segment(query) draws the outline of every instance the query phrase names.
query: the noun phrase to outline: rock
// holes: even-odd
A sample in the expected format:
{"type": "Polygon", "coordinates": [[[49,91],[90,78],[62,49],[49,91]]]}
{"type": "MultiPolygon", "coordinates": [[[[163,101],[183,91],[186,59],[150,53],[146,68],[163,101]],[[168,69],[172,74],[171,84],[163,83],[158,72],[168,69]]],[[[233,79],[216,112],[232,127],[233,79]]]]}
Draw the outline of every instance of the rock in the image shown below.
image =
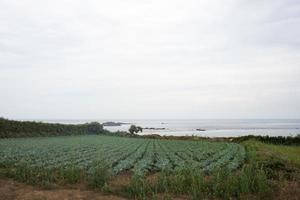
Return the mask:
{"type": "Polygon", "coordinates": [[[105,122],[101,125],[106,126],[120,126],[125,124],[129,124],[129,123],[115,122],[105,122]]]}
{"type": "Polygon", "coordinates": [[[165,130],[167,128],[158,128],[150,127],[146,127],[142,129],[149,130],[165,130]]]}

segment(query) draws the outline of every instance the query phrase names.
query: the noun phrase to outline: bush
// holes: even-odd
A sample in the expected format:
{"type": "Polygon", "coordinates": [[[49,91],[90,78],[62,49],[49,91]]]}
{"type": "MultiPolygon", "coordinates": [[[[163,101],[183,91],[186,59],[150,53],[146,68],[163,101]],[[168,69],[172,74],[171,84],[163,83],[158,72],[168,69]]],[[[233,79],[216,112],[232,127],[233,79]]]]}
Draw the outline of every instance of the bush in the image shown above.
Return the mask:
{"type": "Polygon", "coordinates": [[[109,165],[108,165],[104,162],[95,162],[93,165],[93,166],[89,172],[88,177],[87,176],[89,186],[93,188],[103,188],[107,182],[110,178],[112,174],[111,170],[109,165]]]}
{"type": "Polygon", "coordinates": [[[246,141],[251,139],[254,140],[260,141],[266,143],[274,144],[287,145],[300,145],[300,135],[295,136],[295,137],[290,136],[284,137],[286,136],[279,136],[275,137],[269,136],[261,136],[247,135],[249,136],[244,136],[233,138],[232,142],[241,142],[246,141]]]}
{"type": "Polygon", "coordinates": [[[132,135],[136,134],[134,133],[142,132],[143,130],[144,129],[138,126],[132,125],[131,125],[129,129],[129,133],[132,135]]]}
{"type": "Polygon", "coordinates": [[[145,177],[141,176],[135,176],[125,191],[134,199],[146,199],[150,195],[159,193],[170,194],[168,193],[174,194],[187,195],[192,199],[209,199],[213,198],[228,199],[235,199],[247,195],[254,194],[264,198],[269,193],[269,188],[266,175],[264,170],[260,169],[253,165],[248,165],[238,172],[233,172],[228,170],[227,168],[215,170],[212,174],[205,176],[200,169],[190,168],[181,169],[175,172],[161,172],[157,177],[156,181],[152,182],[147,181],[145,177]]]}
{"type": "Polygon", "coordinates": [[[104,130],[102,125],[97,122],[93,122],[89,123],[73,125],[69,124],[57,124],[37,122],[25,121],[20,121],[8,120],[0,117],[0,138],[6,138],[23,137],[46,136],[56,136],[69,135],[92,134],[103,134],[108,132],[104,130]]]}

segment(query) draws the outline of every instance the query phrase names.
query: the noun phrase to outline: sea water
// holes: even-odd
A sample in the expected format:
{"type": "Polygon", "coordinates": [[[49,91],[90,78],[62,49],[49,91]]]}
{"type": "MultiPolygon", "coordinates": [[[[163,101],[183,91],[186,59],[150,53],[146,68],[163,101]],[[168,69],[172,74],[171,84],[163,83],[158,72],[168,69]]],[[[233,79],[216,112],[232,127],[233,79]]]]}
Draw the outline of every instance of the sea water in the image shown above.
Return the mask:
{"type": "Polygon", "coordinates": [[[71,123],[84,123],[92,121],[97,121],[101,123],[109,121],[128,123],[120,126],[105,126],[104,128],[110,131],[127,131],[132,124],[146,128],[153,128],[151,129],[144,129],[142,133],[138,134],[152,134],[182,136],[190,136],[192,135],[208,137],[233,137],[247,135],[258,135],[281,136],[295,136],[300,134],[300,119],[203,119],[187,120],[161,119],[157,120],[121,119],[108,119],[104,120],[41,120],[46,122],[71,123]],[[202,129],[206,131],[200,131],[196,129],[202,129]]]}

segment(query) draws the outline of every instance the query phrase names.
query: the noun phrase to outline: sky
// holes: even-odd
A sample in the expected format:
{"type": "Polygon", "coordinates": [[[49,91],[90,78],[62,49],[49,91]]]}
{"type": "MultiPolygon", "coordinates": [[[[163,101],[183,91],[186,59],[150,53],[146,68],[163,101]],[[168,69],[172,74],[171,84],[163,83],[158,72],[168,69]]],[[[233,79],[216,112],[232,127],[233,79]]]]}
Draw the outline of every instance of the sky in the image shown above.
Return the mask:
{"type": "Polygon", "coordinates": [[[108,1],[90,0],[0,0],[0,116],[15,119],[174,119],[237,118],[300,118],[300,0],[178,0],[112,0],[108,1]]]}

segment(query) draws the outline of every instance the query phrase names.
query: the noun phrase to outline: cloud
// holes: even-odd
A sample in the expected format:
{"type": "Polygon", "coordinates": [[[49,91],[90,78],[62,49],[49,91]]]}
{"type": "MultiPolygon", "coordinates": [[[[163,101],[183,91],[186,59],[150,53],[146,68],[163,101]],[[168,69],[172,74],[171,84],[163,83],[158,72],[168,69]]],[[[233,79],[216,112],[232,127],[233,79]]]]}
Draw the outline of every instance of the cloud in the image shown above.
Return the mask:
{"type": "Polygon", "coordinates": [[[191,0],[187,1],[140,1],[134,0],[126,1],[116,0],[107,2],[74,0],[52,1],[27,1],[1,0],[0,5],[0,115],[16,118],[182,118],[299,118],[300,98],[300,54],[299,50],[300,18],[300,2],[293,0],[266,0],[262,1],[230,0],[222,2],[214,0],[206,1],[191,0]]]}

